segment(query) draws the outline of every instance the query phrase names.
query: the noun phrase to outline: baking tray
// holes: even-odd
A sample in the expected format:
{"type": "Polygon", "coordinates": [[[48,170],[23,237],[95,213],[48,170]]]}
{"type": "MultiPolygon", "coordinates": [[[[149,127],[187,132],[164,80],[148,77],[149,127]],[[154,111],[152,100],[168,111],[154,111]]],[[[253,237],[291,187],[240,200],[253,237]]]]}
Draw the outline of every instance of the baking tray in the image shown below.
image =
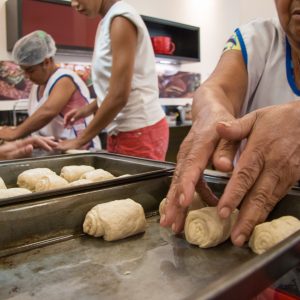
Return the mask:
{"type": "MultiPolygon", "coordinates": [[[[157,213],[158,205],[167,192],[170,184],[171,177],[151,178],[121,186],[111,187],[96,191],[85,191],[79,194],[62,196],[52,199],[0,206],[0,241],[2,258],[0,258],[0,299],[150,299],[249,299],[274,282],[281,276],[300,263],[300,232],[296,233],[263,255],[257,256],[247,247],[240,248],[233,246],[229,240],[215,248],[203,249],[187,244],[182,235],[173,235],[170,230],[159,226],[157,213]],[[106,242],[102,239],[83,235],[81,228],[85,214],[95,204],[126,197],[130,197],[143,205],[147,218],[147,228],[146,233],[114,242],[106,242]]],[[[277,217],[288,214],[300,217],[300,192],[292,190],[273,211],[273,216],[277,217]]],[[[207,175],[210,187],[218,194],[224,189],[226,179],[207,175]]]]}
{"type": "Polygon", "coordinates": [[[127,177],[116,178],[109,180],[83,185],[52,190],[44,192],[40,192],[14,197],[4,199],[0,199],[0,203],[14,203],[47,198],[65,194],[72,194],[84,190],[99,189],[114,185],[120,185],[140,180],[144,178],[150,178],[168,175],[172,174],[175,166],[175,163],[158,161],[127,156],[100,152],[102,153],[88,153],[68,155],[56,155],[45,157],[25,159],[21,159],[12,161],[4,161],[0,162],[0,175],[8,187],[16,187],[17,178],[20,173],[31,168],[49,168],[59,175],[63,166],[70,165],[89,165],[97,168],[101,168],[117,176],[128,174],[132,175],[127,177]]]}

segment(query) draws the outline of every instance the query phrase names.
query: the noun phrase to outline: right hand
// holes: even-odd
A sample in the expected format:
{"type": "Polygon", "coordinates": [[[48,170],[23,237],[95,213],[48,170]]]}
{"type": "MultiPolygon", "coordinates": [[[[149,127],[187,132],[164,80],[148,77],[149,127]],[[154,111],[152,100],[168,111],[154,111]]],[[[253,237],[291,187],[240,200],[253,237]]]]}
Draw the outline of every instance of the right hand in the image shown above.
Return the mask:
{"type": "Polygon", "coordinates": [[[67,128],[71,128],[77,120],[78,120],[84,117],[83,111],[79,109],[72,109],[67,113],[65,114],[64,119],[64,126],[67,128]]]}

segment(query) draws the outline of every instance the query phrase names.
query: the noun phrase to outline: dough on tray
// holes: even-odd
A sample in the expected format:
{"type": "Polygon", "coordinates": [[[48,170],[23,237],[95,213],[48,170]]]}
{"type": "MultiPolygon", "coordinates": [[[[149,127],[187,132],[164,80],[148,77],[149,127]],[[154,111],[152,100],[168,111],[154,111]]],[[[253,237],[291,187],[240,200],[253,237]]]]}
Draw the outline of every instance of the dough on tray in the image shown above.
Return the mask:
{"type": "MultiPolygon", "coordinates": [[[[195,191],[194,196],[192,202],[188,209],[188,211],[199,209],[207,206],[207,204],[201,199],[200,195],[196,192],[195,191]]],[[[164,212],[166,203],[166,198],[165,198],[160,202],[159,209],[159,213],[161,216],[164,212]]]]}
{"type": "Polygon", "coordinates": [[[29,169],[25,171],[18,175],[17,184],[19,187],[26,188],[32,191],[35,191],[35,187],[38,180],[42,177],[49,174],[57,174],[51,170],[47,168],[36,168],[32,169],[29,169]]]}
{"type": "Polygon", "coordinates": [[[61,188],[69,186],[69,182],[63,178],[54,173],[55,174],[49,174],[45,175],[42,177],[36,182],[35,189],[36,192],[48,191],[49,190],[61,188]]]}
{"type": "Polygon", "coordinates": [[[98,182],[108,180],[115,178],[115,176],[110,173],[109,172],[102,169],[95,169],[97,170],[90,171],[83,174],[80,179],[86,179],[90,180],[94,182],[98,182]]]}
{"type": "Polygon", "coordinates": [[[257,254],[261,254],[288,237],[300,229],[300,220],[292,216],[284,216],[269,222],[265,222],[256,226],[250,238],[249,243],[249,247],[257,254]]]}
{"type": "Polygon", "coordinates": [[[84,173],[95,170],[95,168],[91,166],[85,165],[72,165],[68,166],[64,166],[61,170],[60,176],[64,178],[69,182],[72,182],[80,179],[80,178],[84,173]]]}
{"type": "Polygon", "coordinates": [[[0,179],[0,189],[7,189],[6,185],[3,179],[2,178],[1,176],[0,179]]]}
{"type": "Polygon", "coordinates": [[[146,225],[146,221],[143,207],[138,203],[129,198],[127,199],[117,200],[96,205],[86,215],[83,226],[83,231],[88,234],[97,237],[103,236],[104,240],[111,241],[121,239],[145,231],[146,225]]]}
{"type": "Polygon", "coordinates": [[[89,150],[81,149],[71,149],[67,150],[63,153],[68,154],[77,154],[86,153],[90,153],[90,152],[89,150]]]}
{"type": "Polygon", "coordinates": [[[87,184],[93,183],[93,181],[86,179],[81,179],[74,181],[69,183],[68,187],[69,186],[77,186],[87,184]]]}
{"type": "Polygon", "coordinates": [[[8,189],[0,189],[0,199],[2,199],[12,197],[28,194],[33,193],[29,190],[24,188],[10,188],[8,189]]]}
{"type": "Polygon", "coordinates": [[[200,209],[191,211],[189,212],[185,222],[184,232],[187,241],[192,244],[197,245],[201,248],[207,248],[211,247],[216,246],[228,239],[230,236],[232,228],[236,221],[238,216],[238,211],[236,208],[228,219],[221,219],[218,214],[216,207],[205,207],[200,209]]]}

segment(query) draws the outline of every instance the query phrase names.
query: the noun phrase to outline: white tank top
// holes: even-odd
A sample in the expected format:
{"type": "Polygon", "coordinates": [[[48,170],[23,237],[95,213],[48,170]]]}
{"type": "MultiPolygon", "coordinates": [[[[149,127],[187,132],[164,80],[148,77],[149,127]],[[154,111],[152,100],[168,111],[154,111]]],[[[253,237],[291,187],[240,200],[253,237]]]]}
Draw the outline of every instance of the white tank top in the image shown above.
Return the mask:
{"type": "Polygon", "coordinates": [[[251,111],[267,106],[281,104],[300,99],[300,91],[296,86],[293,73],[293,66],[291,56],[291,49],[285,34],[280,25],[279,20],[255,20],[243,26],[236,30],[236,34],[240,42],[243,56],[247,67],[248,77],[248,87],[244,104],[242,108],[241,116],[251,111]]]}
{"type": "MultiPolygon", "coordinates": [[[[55,117],[45,126],[33,134],[44,136],[53,136],[58,139],[72,139],[82,132],[92,120],[92,116],[86,117],[88,118],[78,120],[70,129],[65,128],[63,123],[64,115],[69,111],[75,108],[79,108],[91,102],[89,90],[81,78],[74,72],[67,69],[59,68],[52,74],[47,83],[45,89],[41,98],[38,97],[39,87],[38,85],[33,85],[29,97],[29,101],[28,112],[30,116],[46,102],[54,86],[61,78],[66,77],[71,79],[77,88],[66,105],[60,113],[60,114],[55,117]]],[[[89,145],[89,148],[101,149],[100,141],[98,136],[93,139],[89,145]]]]}
{"type": "Polygon", "coordinates": [[[108,92],[112,66],[111,38],[110,37],[110,26],[113,18],[117,16],[122,16],[130,20],[136,26],[138,34],[138,38],[131,91],[126,105],[107,129],[114,127],[119,131],[130,131],[152,125],[161,120],[165,115],[158,98],[158,80],[155,68],[155,58],[149,34],[147,29],[142,19],[135,9],[123,1],[118,1],[113,5],[105,16],[101,21],[98,26],[95,43],[92,66],[92,75],[94,88],[98,98],[98,106],[100,106],[108,92]]]}

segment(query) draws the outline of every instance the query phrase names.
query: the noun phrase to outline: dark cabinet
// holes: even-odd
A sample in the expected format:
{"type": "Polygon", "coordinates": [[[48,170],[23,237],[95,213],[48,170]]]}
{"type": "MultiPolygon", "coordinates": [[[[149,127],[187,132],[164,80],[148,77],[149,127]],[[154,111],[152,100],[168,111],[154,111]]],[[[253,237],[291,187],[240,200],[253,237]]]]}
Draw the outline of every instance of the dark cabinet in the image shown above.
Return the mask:
{"type": "Polygon", "coordinates": [[[159,58],[171,60],[176,60],[182,62],[200,62],[200,28],[198,27],[188,25],[171,21],[155,18],[147,16],[142,16],[143,19],[149,31],[151,37],[158,36],[169,36],[175,44],[176,47],[174,52],[172,55],[168,55],[156,54],[156,57],[159,58]]]}
{"type": "MultiPolygon", "coordinates": [[[[16,41],[25,35],[35,30],[43,30],[49,33],[53,37],[56,42],[58,49],[65,50],[77,50],[92,51],[94,46],[94,40],[97,28],[100,18],[91,19],[76,12],[70,5],[70,1],[56,0],[7,0],[6,5],[7,35],[7,50],[11,51],[16,41]]],[[[199,27],[192,26],[147,16],[142,16],[151,36],[167,36],[171,38],[176,47],[175,51],[170,55],[157,54],[156,58],[171,60],[178,62],[195,62],[200,61],[200,31],[199,27]]]]}

